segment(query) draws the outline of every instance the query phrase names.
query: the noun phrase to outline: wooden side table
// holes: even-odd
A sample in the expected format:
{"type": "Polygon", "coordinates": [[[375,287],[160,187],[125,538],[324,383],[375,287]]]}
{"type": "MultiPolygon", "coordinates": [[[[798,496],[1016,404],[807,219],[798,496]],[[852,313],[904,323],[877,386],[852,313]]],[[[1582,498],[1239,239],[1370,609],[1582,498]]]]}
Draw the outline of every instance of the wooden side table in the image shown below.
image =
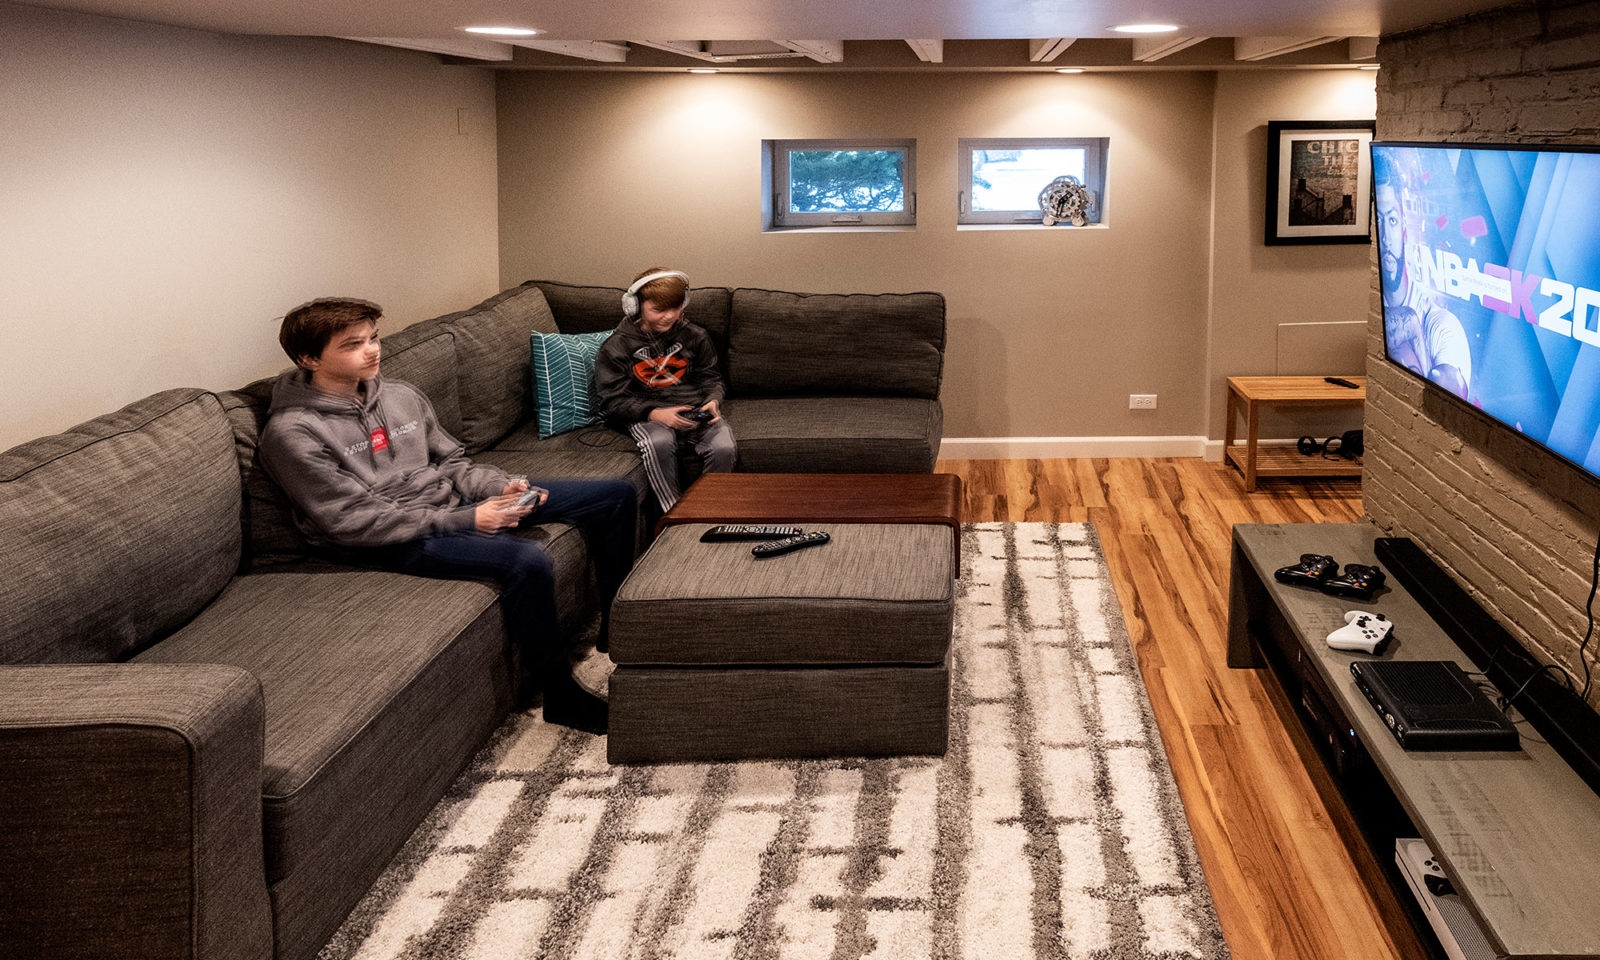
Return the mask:
{"type": "Polygon", "coordinates": [[[1245,491],[1255,491],[1258,477],[1361,476],[1361,463],[1343,458],[1308,457],[1295,450],[1269,448],[1263,451],[1258,448],[1259,412],[1262,407],[1328,408],[1364,405],[1366,393],[1366,377],[1352,376],[1343,378],[1358,385],[1355,389],[1332,384],[1317,376],[1255,376],[1228,378],[1227,411],[1225,434],[1225,459],[1241,470],[1245,491]],[[1235,447],[1237,419],[1241,406],[1246,422],[1245,445],[1235,447]]]}

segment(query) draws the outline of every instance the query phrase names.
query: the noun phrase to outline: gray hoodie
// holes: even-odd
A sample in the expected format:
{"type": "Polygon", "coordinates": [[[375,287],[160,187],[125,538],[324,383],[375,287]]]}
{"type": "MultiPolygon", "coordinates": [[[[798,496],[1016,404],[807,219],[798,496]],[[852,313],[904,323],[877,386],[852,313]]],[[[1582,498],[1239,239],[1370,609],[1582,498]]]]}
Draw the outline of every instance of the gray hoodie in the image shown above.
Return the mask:
{"type": "Polygon", "coordinates": [[[274,385],[268,423],[262,433],[259,450],[261,464],[294,503],[296,524],[312,544],[361,547],[403,543],[429,535],[473,529],[475,502],[501,494],[511,477],[496,468],[473,465],[464,455],[463,446],[442,429],[426,396],[405,381],[362,380],[360,397],[338,396],[313,389],[306,371],[298,369],[284,373],[274,385]]]}

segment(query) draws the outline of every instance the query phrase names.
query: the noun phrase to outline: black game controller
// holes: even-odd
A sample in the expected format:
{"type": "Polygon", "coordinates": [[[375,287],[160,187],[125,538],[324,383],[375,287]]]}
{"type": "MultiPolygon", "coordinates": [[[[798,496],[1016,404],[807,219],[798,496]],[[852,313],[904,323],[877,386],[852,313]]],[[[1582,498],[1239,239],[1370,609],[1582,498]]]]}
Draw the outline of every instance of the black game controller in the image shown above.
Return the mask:
{"type": "Polygon", "coordinates": [[[1325,580],[1316,585],[1324,592],[1334,595],[1352,597],[1363,600],[1371,599],[1375,592],[1385,585],[1386,575],[1376,566],[1354,563],[1344,564],[1343,573],[1325,580]]]}
{"type": "Polygon", "coordinates": [[[684,419],[703,424],[711,421],[716,416],[711,410],[704,409],[686,411],[680,414],[684,419]]]}
{"type": "Polygon", "coordinates": [[[1274,573],[1275,579],[1283,583],[1315,587],[1320,588],[1337,574],[1339,569],[1338,563],[1331,556],[1312,554],[1302,554],[1298,564],[1278,569],[1274,573]]]}

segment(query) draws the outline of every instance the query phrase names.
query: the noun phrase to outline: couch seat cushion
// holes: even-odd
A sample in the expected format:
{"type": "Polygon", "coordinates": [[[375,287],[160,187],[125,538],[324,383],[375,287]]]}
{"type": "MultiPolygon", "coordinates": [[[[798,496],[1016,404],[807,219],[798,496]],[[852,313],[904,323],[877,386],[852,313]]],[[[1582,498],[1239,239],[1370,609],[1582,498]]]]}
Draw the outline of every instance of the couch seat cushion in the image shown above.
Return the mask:
{"type": "Polygon", "coordinates": [[[937,457],[942,427],[942,413],[938,401],[907,398],[745,398],[729,398],[723,410],[737,440],[740,470],[752,472],[841,473],[908,473],[932,471],[937,457]]]}
{"type": "Polygon", "coordinates": [[[187,388],[155,394],[61,434],[40,438],[0,453],[0,619],[0,663],[97,662],[122,660],[189,620],[226,586],[241,561],[240,478],[230,424],[216,395],[187,388]]]}
{"type": "Polygon", "coordinates": [[[860,664],[942,663],[948,648],[953,614],[955,564],[949,527],[925,524],[815,524],[806,528],[830,533],[830,543],[765,560],[753,559],[749,542],[701,543],[699,538],[710,524],[682,524],[667,527],[638,562],[620,591],[612,610],[610,656],[619,665],[860,664]]]}
{"type": "Polygon", "coordinates": [[[461,429],[456,435],[470,455],[489,446],[531,416],[528,340],[534,330],[549,333],[559,332],[542,293],[536,286],[524,285],[503,292],[471,308],[437,319],[455,338],[461,429]]]}
{"type": "Polygon", "coordinates": [[[733,292],[727,365],[730,393],[735,396],[852,395],[904,396],[935,400],[939,395],[945,339],[945,300],[937,293],[854,295],[808,294],[741,288],[733,292]]]}
{"type": "Polygon", "coordinates": [[[327,567],[323,569],[260,573],[238,578],[190,624],[137,658],[139,662],[222,663],[246,669],[261,681],[266,711],[263,787],[268,882],[305,869],[339,872],[347,859],[375,859],[378,869],[510,706],[508,650],[494,590],[479,583],[423,579],[385,572],[327,567]]]}
{"type": "Polygon", "coordinates": [[[386,381],[403,381],[411,384],[427,397],[434,409],[439,425],[453,437],[459,438],[462,430],[461,402],[459,394],[455,340],[451,330],[437,319],[414,324],[382,338],[381,374],[386,381]]]}

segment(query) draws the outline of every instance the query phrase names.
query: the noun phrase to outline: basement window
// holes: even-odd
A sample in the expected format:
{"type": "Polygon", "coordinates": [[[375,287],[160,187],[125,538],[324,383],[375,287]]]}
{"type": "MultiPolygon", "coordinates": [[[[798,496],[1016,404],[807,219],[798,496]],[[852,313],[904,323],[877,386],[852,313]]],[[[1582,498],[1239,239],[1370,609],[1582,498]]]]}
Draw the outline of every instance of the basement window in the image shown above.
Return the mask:
{"type": "Polygon", "coordinates": [[[1040,194],[1059,176],[1074,176],[1088,191],[1093,202],[1085,216],[1089,223],[1102,223],[1105,206],[1105,177],[1108,138],[1035,138],[989,139],[964,138],[959,140],[960,184],[958,224],[1042,224],[1040,194]]]}
{"type": "Polygon", "coordinates": [[[765,143],[771,164],[772,218],[773,227],[844,227],[880,225],[911,225],[915,223],[915,140],[776,140],[765,143]]]}

